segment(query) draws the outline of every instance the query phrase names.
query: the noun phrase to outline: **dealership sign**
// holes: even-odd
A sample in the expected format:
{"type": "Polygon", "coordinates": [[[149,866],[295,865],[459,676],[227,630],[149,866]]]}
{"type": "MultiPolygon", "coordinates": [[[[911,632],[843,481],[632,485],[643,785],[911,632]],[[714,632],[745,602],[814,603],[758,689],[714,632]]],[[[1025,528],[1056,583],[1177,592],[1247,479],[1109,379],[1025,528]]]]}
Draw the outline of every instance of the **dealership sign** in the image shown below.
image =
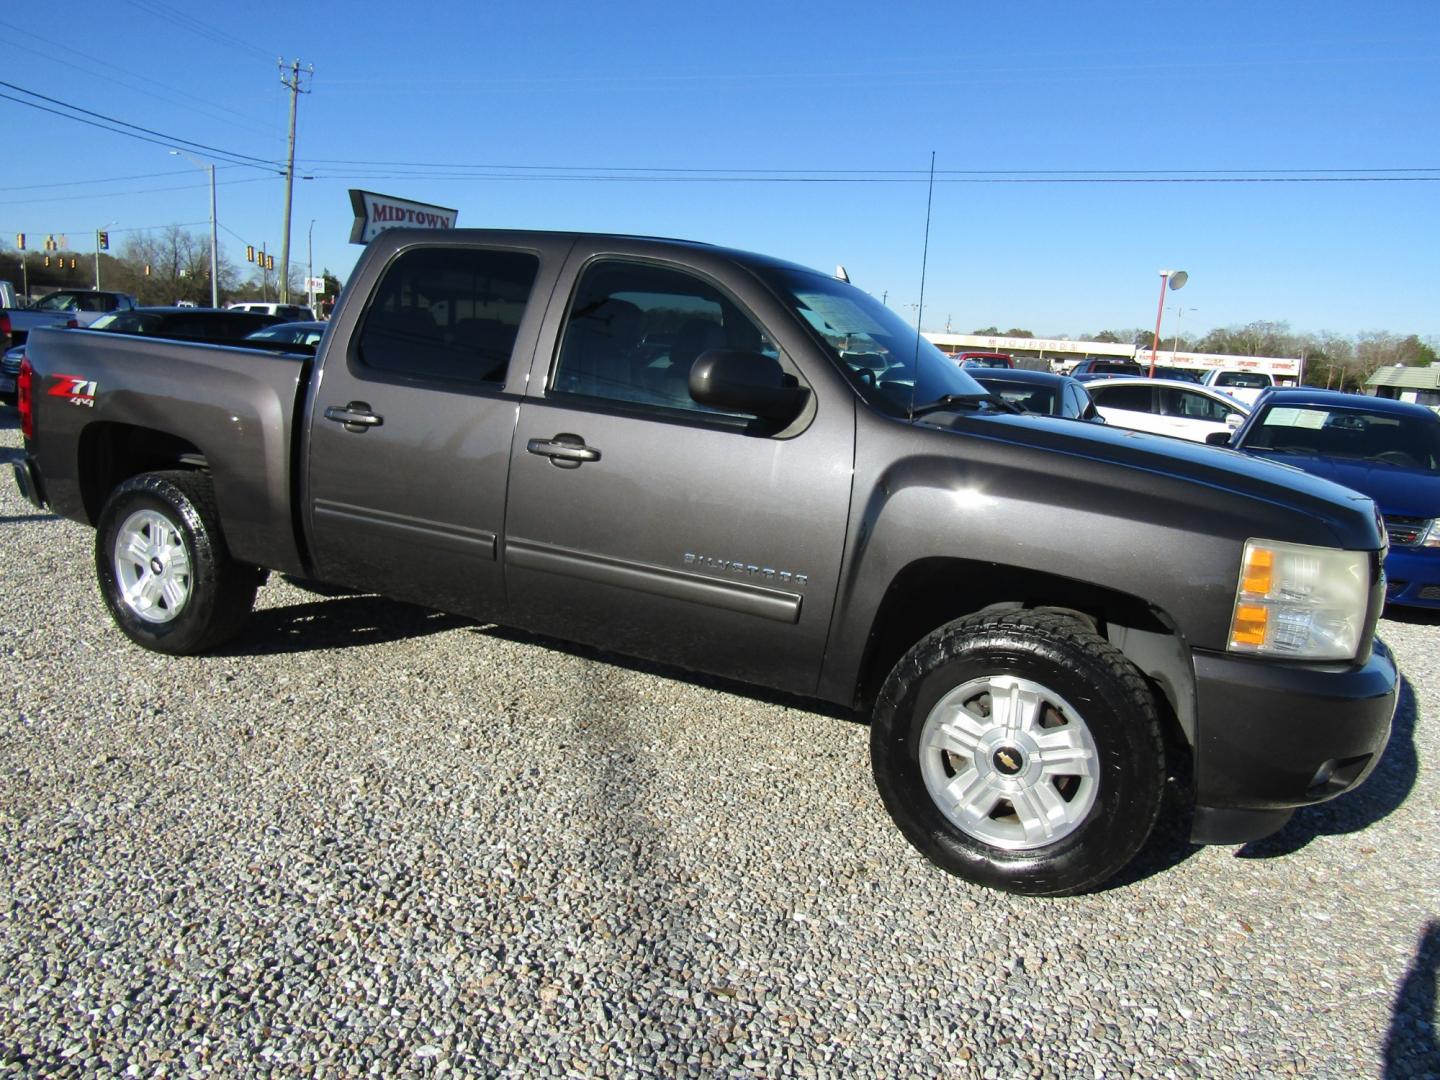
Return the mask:
{"type": "Polygon", "coordinates": [[[454,209],[415,202],[391,196],[354,189],[350,189],[354,220],[349,242],[365,244],[387,229],[400,227],[438,229],[455,229],[458,212],[454,209]]]}

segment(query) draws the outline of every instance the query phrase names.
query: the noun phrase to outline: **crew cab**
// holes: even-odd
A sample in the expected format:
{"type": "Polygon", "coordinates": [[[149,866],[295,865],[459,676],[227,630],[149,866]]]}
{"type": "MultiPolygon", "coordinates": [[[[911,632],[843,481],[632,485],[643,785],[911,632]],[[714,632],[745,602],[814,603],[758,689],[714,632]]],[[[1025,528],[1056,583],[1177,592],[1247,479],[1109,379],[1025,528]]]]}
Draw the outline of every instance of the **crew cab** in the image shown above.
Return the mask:
{"type": "Polygon", "coordinates": [[[142,648],[201,654],[239,636],[268,570],[343,585],[868,712],[873,771],[882,800],[906,838],[936,864],[971,881],[1027,894],[1078,893],[1106,882],[1141,849],[1160,811],[1169,762],[1185,761],[1196,842],[1241,843],[1280,828],[1296,807],[1344,793],[1366,778],[1387,744],[1398,674],[1374,628],[1382,607],[1384,534],[1371,499],[1293,470],[1173,439],[1020,412],[988,392],[881,303],[845,283],[789,262],[703,244],[607,234],[387,230],[364,251],[315,357],[70,330],[35,332],[19,381],[25,452],[14,473],[28,499],[95,528],[98,588],[118,628],[142,648]]]}

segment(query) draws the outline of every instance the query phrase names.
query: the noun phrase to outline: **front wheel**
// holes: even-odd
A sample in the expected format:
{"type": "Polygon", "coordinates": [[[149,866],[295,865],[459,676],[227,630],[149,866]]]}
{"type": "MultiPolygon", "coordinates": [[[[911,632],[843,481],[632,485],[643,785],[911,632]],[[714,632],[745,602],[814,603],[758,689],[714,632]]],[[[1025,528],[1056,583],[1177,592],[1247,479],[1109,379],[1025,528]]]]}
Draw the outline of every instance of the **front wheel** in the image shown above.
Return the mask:
{"type": "Polygon", "coordinates": [[[914,646],[892,671],[877,701],[871,734],[872,767],[883,802],[908,840],[937,865],[972,882],[1028,895],[1065,895],[1096,887],[1124,866],[1144,844],[1158,814],[1164,783],[1163,745],[1153,696],[1140,674],[1116,648],[1073,619],[1052,613],[1019,611],[972,616],[945,625],[914,646]]]}
{"type": "Polygon", "coordinates": [[[96,567],[101,593],[117,626],[134,642],[154,651],[185,656],[205,652],[234,637],[244,626],[255,600],[258,578],[254,568],[235,563],[229,556],[219,526],[210,477],[201,473],[176,471],[144,474],[125,481],[111,494],[97,522],[96,567]]]}

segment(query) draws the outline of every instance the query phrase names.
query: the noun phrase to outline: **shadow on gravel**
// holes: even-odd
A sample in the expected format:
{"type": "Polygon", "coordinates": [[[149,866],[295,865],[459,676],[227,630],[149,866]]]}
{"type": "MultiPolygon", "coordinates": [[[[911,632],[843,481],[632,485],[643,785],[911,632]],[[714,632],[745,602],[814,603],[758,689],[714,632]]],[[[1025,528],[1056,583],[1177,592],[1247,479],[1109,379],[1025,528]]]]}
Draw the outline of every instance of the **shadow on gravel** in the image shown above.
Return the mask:
{"type": "Polygon", "coordinates": [[[691,685],[713,689],[762,702],[796,709],[867,725],[869,719],[856,711],[815,699],[766,689],[743,683],[659,663],[610,653],[602,650],[494,624],[473,626],[472,633],[523,644],[531,644],[625,670],[655,675],[691,685]]]}
{"type": "Polygon", "coordinates": [[[1416,698],[1410,682],[1402,676],[1399,699],[1389,741],[1375,770],[1361,786],[1328,802],[1299,809],[1283,829],[1270,836],[1244,845],[1236,854],[1241,858],[1271,858],[1290,854],[1301,849],[1318,836],[1358,832],[1383,819],[1402,805],[1414,786],[1418,773],[1418,758],[1413,738],[1416,721],[1416,698]]]}
{"type": "Polygon", "coordinates": [[[19,428],[19,416],[18,412],[14,407],[6,406],[0,406],[0,431],[14,430],[19,428]]]}
{"type": "Polygon", "coordinates": [[[1440,920],[1429,920],[1423,932],[1413,960],[1396,994],[1383,1051],[1385,1080],[1404,1080],[1421,1077],[1440,1077],[1440,1044],[1436,1028],[1437,977],[1440,973],[1440,920]]]}
{"type": "MultiPolygon", "coordinates": [[[[0,463],[8,464],[14,462],[20,461],[24,455],[24,450],[20,448],[4,447],[0,447],[0,463]]],[[[0,430],[4,430],[6,426],[0,422],[0,430]]]]}
{"type": "Polygon", "coordinates": [[[370,595],[340,597],[255,611],[243,634],[226,648],[217,651],[217,655],[236,656],[261,656],[370,645],[424,636],[466,626],[472,620],[370,595]]]}
{"type": "Polygon", "coordinates": [[[0,515],[0,525],[7,524],[20,524],[46,522],[51,522],[60,520],[56,514],[31,514],[27,515],[8,516],[0,515]]]}
{"type": "Polygon", "coordinates": [[[1392,607],[1385,610],[1384,617],[1387,621],[1391,621],[1414,625],[1440,625],[1440,610],[1417,608],[1396,608],[1392,607]]]}

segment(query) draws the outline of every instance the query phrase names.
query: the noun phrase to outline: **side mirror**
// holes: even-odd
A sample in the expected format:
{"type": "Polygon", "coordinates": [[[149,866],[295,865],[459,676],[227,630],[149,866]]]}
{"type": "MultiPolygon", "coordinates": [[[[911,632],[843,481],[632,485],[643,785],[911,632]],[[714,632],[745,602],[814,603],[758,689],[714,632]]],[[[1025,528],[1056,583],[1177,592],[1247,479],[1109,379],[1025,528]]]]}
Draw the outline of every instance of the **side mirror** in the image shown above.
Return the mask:
{"type": "Polygon", "coordinates": [[[1243,422],[1243,416],[1236,412],[1231,412],[1226,415],[1225,423],[1230,431],[1232,432],[1239,428],[1243,422]]]}
{"type": "Polygon", "coordinates": [[[1207,445],[1218,446],[1230,446],[1232,432],[1226,431],[1224,432],[1213,432],[1208,434],[1205,441],[1207,445]]]}
{"type": "Polygon", "coordinates": [[[781,425],[789,423],[797,417],[808,399],[809,391],[797,385],[794,378],[786,374],[774,358],[758,353],[743,351],[715,349],[702,353],[691,366],[688,383],[691,397],[698,403],[724,411],[750,414],[781,425]]]}

